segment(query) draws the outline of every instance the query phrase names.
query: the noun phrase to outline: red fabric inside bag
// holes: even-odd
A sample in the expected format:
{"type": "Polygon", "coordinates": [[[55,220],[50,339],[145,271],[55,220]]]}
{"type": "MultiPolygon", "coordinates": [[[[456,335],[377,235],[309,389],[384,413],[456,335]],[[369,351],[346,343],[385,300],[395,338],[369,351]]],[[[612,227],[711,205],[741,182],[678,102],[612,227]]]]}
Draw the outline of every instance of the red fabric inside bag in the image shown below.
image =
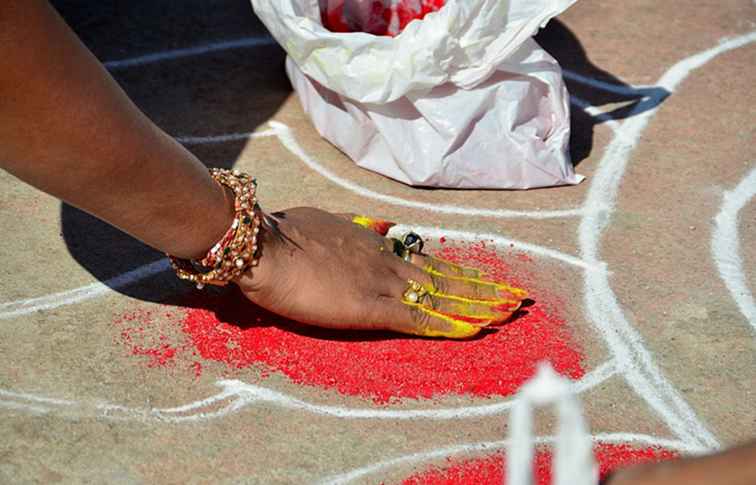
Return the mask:
{"type": "Polygon", "coordinates": [[[323,26],[333,32],[366,32],[374,35],[389,36],[398,35],[411,21],[416,19],[421,20],[429,13],[437,11],[444,6],[445,0],[320,0],[320,7],[323,26]]]}

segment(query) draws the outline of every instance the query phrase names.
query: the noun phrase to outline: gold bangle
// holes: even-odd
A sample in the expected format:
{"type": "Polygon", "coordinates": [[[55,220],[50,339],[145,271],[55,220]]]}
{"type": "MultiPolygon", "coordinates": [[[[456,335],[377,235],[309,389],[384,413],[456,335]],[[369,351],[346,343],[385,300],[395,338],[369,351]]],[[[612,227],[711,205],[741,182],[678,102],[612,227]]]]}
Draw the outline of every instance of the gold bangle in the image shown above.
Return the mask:
{"type": "Polygon", "coordinates": [[[249,175],[236,170],[214,168],[209,170],[213,179],[222,186],[228,187],[235,193],[234,212],[234,220],[226,236],[209,250],[207,258],[214,261],[214,266],[207,268],[195,260],[182,259],[169,255],[172,266],[180,279],[191,281],[200,289],[207,285],[224,286],[250,268],[258,265],[258,251],[257,236],[259,232],[261,221],[257,211],[256,180],[249,175]]]}

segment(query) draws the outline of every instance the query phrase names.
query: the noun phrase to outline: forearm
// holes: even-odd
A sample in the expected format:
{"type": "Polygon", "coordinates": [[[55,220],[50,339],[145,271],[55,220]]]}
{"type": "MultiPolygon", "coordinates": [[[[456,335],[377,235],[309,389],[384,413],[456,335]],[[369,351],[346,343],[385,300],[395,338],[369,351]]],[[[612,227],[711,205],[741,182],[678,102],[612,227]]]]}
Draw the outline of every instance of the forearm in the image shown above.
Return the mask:
{"type": "Polygon", "coordinates": [[[0,47],[3,53],[0,70],[0,166],[25,181],[116,226],[157,249],[183,257],[197,257],[221,237],[230,224],[232,203],[226,192],[211,179],[202,163],[145,117],[51,7],[43,0],[26,0],[22,2],[0,2],[0,47]]]}
{"type": "Polygon", "coordinates": [[[706,485],[710,484],[727,485],[751,485],[756,483],[756,441],[715,455],[665,462],[653,465],[648,465],[622,471],[609,481],[607,485],[706,485]]]}

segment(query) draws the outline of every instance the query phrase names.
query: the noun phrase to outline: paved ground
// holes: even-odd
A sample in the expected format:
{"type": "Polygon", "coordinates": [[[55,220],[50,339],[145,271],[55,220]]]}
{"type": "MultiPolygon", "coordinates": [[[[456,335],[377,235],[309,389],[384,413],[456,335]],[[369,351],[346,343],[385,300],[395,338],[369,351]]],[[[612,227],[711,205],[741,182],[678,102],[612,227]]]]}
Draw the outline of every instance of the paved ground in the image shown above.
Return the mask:
{"type": "MultiPolygon", "coordinates": [[[[122,86],[159,125],[180,138],[209,165],[234,165],[255,173],[261,181],[261,198],[270,209],[310,204],[331,210],[378,214],[424,233],[445,256],[480,266],[529,288],[536,303],[522,318],[473,342],[420,341],[385,335],[345,335],[307,329],[266,314],[230,292],[202,295],[175,281],[160,254],[0,172],[0,226],[6,238],[0,246],[0,419],[0,481],[4,483],[101,482],[128,483],[308,483],[339,479],[353,483],[499,483],[509,398],[542,358],[578,383],[605,470],[629,462],[713,449],[756,437],[756,227],[753,77],[756,10],[749,0],[660,1],[612,2],[582,0],[538,37],[563,65],[575,100],[572,148],[577,170],[589,178],[578,187],[521,192],[416,190],[357,168],[319,137],[307,121],[284,76],[282,51],[270,42],[246,3],[233,0],[169,2],[91,2],[63,0],[54,2],[100,59],[108,64],[122,86]],[[188,138],[252,132],[258,135],[206,140],[188,138]],[[179,49],[213,45],[212,52],[179,49]],[[223,42],[247,38],[243,46],[223,42]]],[[[555,432],[547,415],[536,429],[544,437],[555,432]]]]}

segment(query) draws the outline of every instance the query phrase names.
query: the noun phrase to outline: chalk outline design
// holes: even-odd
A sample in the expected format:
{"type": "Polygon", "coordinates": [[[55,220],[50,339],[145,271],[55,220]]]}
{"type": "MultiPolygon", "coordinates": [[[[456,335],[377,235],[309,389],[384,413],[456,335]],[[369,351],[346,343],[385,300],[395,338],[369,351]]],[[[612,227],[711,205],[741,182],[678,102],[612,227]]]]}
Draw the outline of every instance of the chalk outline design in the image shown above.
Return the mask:
{"type": "Polygon", "coordinates": [[[744,317],[756,333],[756,304],[747,282],[740,250],[738,227],[739,212],[756,194],[756,168],[753,168],[735,188],[724,193],[721,210],[715,218],[711,245],[712,255],[719,272],[720,276],[744,317]]]}
{"type": "MultiPolygon", "coordinates": [[[[668,446],[689,451],[702,451],[719,448],[719,443],[656,366],[640,335],[627,320],[609,282],[609,270],[599,256],[602,233],[609,225],[620,183],[631,154],[649,121],[658,110],[659,104],[643,113],[637,106],[621,124],[581,100],[572,101],[614,129],[614,137],[607,147],[590,184],[585,202],[581,208],[557,211],[513,211],[509,214],[497,211],[487,214],[473,213],[478,216],[544,218],[581,216],[578,234],[580,258],[560,253],[564,262],[581,261],[585,274],[584,296],[586,301],[586,315],[603,338],[613,355],[612,360],[600,367],[609,378],[616,370],[665,422],[670,430],[680,438],[679,442],[667,441],[668,446]],[[612,373],[607,371],[610,362],[612,373]]],[[[671,93],[693,71],[720,54],[756,41],[756,31],[721,41],[717,46],[684,59],[668,69],[657,84],[671,93]]],[[[147,55],[132,59],[105,63],[108,68],[117,69],[229,49],[272,44],[269,38],[253,38],[147,55]]],[[[96,284],[81,292],[73,294],[80,289],[21,302],[0,304],[0,319],[14,311],[14,316],[26,313],[30,301],[35,311],[72,303],[104,294],[108,291],[96,284]]],[[[61,407],[77,406],[75,402],[0,390],[0,406],[34,413],[45,412],[50,406],[61,407]]],[[[309,166],[344,188],[359,193],[369,190],[333,174],[331,178],[306,160],[311,160],[281,123],[270,123],[283,145],[309,166]]],[[[732,232],[726,229],[735,207],[735,220],[740,206],[729,204],[726,197],[722,210],[724,223],[718,220],[712,240],[713,253],[718,240],[731,240],[732,232]],[[725,236],[720,238],[724,226],[725,236]]],[[[565,72],[565,76],[600,89],[637,93],[633,88],[612,85],[583,77],[575,73],[565,72]]],[[[147,265],[115,278],[119,284],[131,284],[163,269],[144,270],[147,265]]],[[[421,203],[376,193],[372,198],[401,205],[423,209],[421,203]]],[[[184,141],[202,143],[248,138],[248,134],[232,134],[219,137],[189,138],[184,141]]],[[[414,454],[372,465],[366,468],[377,470],[406,461],[415,461],[414,454]]],[[[450,449],[432,452],[421,461],[457,453],[450,449]]],[[[98,409],[111,413],[128,409],[120,405],[99,405],[98,409]]],[[[209,400],[203,400],[173,409],[177,411],[191,411],[209,400]]],[[[449,213],[465,215],[467,208],[453,208],[449,213]]],[[[468,451],[477,444],[459,446],[460,451],[468,451]]],[[[648,442],[660,443],[660,438],[645,437],[648,442]]],[[[269,136],[269,133],[259,133],[251,137],[269,136]]],[[[746,305],[745,317],[749,318],[750,308],[746,305]]],[[[231,404],[232,412],[238,409],[239,404],[231,404]]],[[[729,277],[719,269],[726,283],[729,277]]],[[[623,435],[629,440],[636,435],[623,435]]],[[[735,197],[742,192],[735,188],[735,197]]],[[[555,256],[541,252],[541,256],[555,256]]],[[[163,260],[151,264],[165,264],[163,260]]]]}

